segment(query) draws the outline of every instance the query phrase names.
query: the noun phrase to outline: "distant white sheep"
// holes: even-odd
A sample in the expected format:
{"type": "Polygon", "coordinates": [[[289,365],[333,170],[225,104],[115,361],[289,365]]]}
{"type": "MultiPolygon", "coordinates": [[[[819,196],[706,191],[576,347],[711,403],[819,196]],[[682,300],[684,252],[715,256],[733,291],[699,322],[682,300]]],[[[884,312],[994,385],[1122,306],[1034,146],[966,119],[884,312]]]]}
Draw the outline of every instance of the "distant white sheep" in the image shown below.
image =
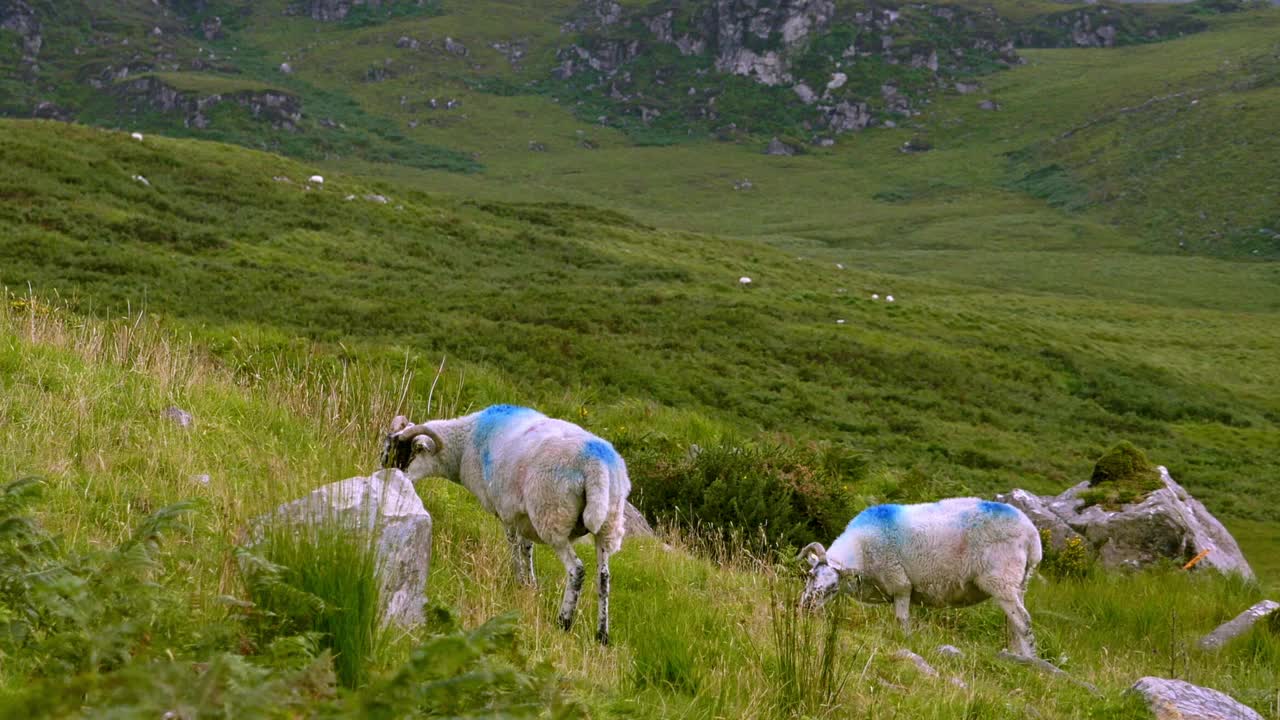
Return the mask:
{"type": "Polygon", "coordinates": [[[323,176],[317,175],[313,175],[309,177],[308,182],[319,185],[323,185],[325,181],[323,176]]]}
{"type": "Polygon", "coordinates": [[[894,296],[892,295],[886,295],[885,300],[887,303],[891,303],[895,302],[894,296]]]}
{"type": "Polygon", "coordinates": [[[1007,617],[1011,652],[1027,656],[1034,655],[1034,642],[1023,597],[1043,553],[1038,530],[1022,512],[1010,505],[971,498],[954,498],[926,504],[872,506],[857,515],[827,551],[820,543],[812,543],[800,552],[812,567],[800,602],[806,607],[818,607],[838,591],[850,592],[863,602],[891,602],[905,632],[909,632],[909,608],[912,601],[934,606],[966,606],[994,597],[1007,617]]]}
{"type": "Polygon", "coordinates": [[[534,585],[533,542],[549,544],[566,568],[567,577],[558,619],[565,631],[571,627],[584,578],[583,564],[572,547],[573,540],[589,533],[594,536],[598,566],[598,613],[597,640],[602,644],[609,643],[609,556],[619,550],[625,531],[624,515],[630,484],[623,459],[608,442],[573,424],[521,407],[499,404],[467,416],[412,425],[403,416],[394,419],[384,453],[384,463],[403,470],[412,483],[423,477],[441,476],[464,485],[487,511],[494,513],[504,524],[511,547],[518,580],[534,585]]]}
{"type": "Polygon", "coordinates": [[[752,278],[745,276],[739,278],[738,282],[739,282],[740,286],[744,287],[748,286],[753,283],[752,278]]]}
{"type": "Polygon", "coordinates": [[[874,302],[880,299],[880,295],[877,293],[872,293],[871,298],[874,302]]]}
{"type": "Polygon", "coordinates": [[[137,141],[143,141],[144,137],[142,133],[138,132],[131,132],[131,138],[137,141]]]}

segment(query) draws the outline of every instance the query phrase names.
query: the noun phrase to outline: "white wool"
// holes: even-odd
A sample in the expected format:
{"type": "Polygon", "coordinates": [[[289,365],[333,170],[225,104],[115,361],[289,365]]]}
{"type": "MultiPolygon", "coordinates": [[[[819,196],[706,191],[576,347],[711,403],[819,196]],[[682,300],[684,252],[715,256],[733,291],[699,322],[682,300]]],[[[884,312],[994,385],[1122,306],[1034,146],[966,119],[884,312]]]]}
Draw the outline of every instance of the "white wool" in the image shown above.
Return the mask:
{"type": "Polygon", "coordinates": [[[880,297],[878,293],[872,293],[871,298],[873,300],[879,300],[880,297]]]}
{"type": "Polygon", "coordinates": [[[142,133],[138,132],[131,132],[131,138],[138,141],[143,141],[144,137],[142,133]]]}
{"type": "Polygon", "coordinates": [[[738,282],[742,285],[748,285],[753,282],[751,278],[746,276],[744,276],[739,278],[738,282]]]}
{"type": "Polygon", "coordinates": [[[311,175],[307,182],[318,184],[323,184],[324,180],[323,176],[317,175],[311,175]]]}
{"type": "Polygon", "coordinates": [[[886,302],[891,303],[895,301],[893,295],[887,295],[885,298],[886,302]]]}

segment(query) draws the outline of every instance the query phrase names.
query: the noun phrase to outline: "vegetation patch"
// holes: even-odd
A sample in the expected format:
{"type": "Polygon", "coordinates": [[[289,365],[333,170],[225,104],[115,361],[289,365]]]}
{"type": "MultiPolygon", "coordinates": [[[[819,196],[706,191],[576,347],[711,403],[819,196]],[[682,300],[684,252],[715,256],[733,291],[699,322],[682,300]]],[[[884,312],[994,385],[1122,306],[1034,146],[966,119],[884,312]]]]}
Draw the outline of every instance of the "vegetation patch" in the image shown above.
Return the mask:
{"type": "Polygon", "coordinates": [[[1159,472],[1150,462],[1143,451],[1127,441],[1121,441],[1106,452],[1097,460],[1089,481],[1090,488],[1079,495],[1085,502],[1085,506],[1100,505],[1109,510],[1115,510],[1125,505],[1141,501],[1151,492],[1164,487],[1159,472]]]}

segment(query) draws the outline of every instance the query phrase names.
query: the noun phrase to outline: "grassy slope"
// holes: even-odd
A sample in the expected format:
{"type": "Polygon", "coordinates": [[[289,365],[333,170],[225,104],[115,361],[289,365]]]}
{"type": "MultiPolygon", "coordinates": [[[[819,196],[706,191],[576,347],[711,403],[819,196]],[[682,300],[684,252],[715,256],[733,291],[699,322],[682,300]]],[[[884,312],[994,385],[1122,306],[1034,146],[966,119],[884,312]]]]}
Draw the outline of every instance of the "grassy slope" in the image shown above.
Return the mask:
{"type": "MultiPolygon", "coordinates": [[[[1085,476],[1094,456],[1123,436],[1139,444],[1221,513],[1273,521],[1275,503],[1250,503],[1245,497],[1272,498],[1276,407],[1267,371],[1280,343],[1272,312],[1185,308],[1096,298],[994,292],[953,284],[839,268],[829,261],[800,259],[764,244],[644,228],[620,216],[580,207],[465,203],[330,174],[323,188],[307,189],[301,182],[314,168],[238,148],[151,137],[141,144],[121,134],[51,124],[8,122],[0,150],[10,174],[0,177],[0,282],[76,295],[78,307],[116,312],[133,301],[196,327],[229,355],[252,366],[256,347],[271,348],[298,334],[380,354],[405,346],[429,364],[442,353],[487,367],[512,381],[511,395],[473,398],[514,400],[566,409],[564,387],[594,403],[677,408],[750,433],[768,431],[848,442],[892,466],[988,493],[1017,485],[1052,491],[1085,476]],[[898,293],[893,307],[868,299],[876,291],[898,293]],[[757,279],[750,292],[736,287],[743,274],[757,279]],[[391,196],[386,205],[365,199],[375,191],[391,196]]],[[[629,411],[632,427],[644,427],[644,413],[629,411]]]]}
{"type": "MultiPolygon", "coordinates": [[[[245,378],[140,317],[108,323],[75,319],[28,303],[7,302],[0,311],[0,473],[41,473],[49,483],[44,520],[78,544],[115,542],[146,513],[184,497],[201,501],[192,530],[167,547],[168,571],[157,580],[176,598],[188,598],[190,629],[221,620],[227,608],[215,596],[240,593],[228,555],[244,520],[320,483],[368,470],[377,454],[374,428],[393,413],[399,380],[394,365],[352,363],[339,375],[280,355],[258,379],[245,378]],[[197,417],[193,430],[183,432],[160,414],[171,403],[181,404],[197,417]],[[211,475],[207,486],[190,480],[197,472],[211,475]]],[[[1029,597],[1042,654],[1101,687],[1101,696],[993,659],[1001,640],[1000,614],[991,604],[954,612],[916,612],[917,632],[906,641],[895,632],[887,607],[851,606],[841,626],[842,668],[852,670],[835,707],[825,709],[839,717],[1016,718],[1033,711],[1046,718],[1144,717],[1138,702],[1121,692],[1141,674],[1171,674],[1228,691],[1274,718],[1274,666],[1280,659],[1280,639],[1257,631],[1208,660],[1191,650],[1196,637],[1256,599],[1260,590],[1206,576],[1165,573],[1034,584],[1029,597]],[[889,654],[905,644],[964,681],[967,688],[921,678],[889,654]],[[940,658],[933,649],[940,643],[955,643],[967,653],[960,661],[940,658]]],[[[561,569],[544,549],[537,556],[543,591],[516,588],[506,570],[507,555],[499,527],[458,487],[427,483],[419,489],[436,522],[430,596],[457,608],[468,626],[513,607],[522,615],[522,644],[535,660],[547,660],[567,676],[573,693],[601,717],[776,717],[777,648],[770,639],[769,594],[795,591],[796,577],[743,556],[714,563],[688,553],[690,547],[715,556],[718,549],[670,536],[674,550],[652,541],[629,541],[614,565],[614,648],[597,648],[585,621],[565,635],[551,623],[561,569]]],[[[21,689],[27,669],[17,657],[0,669],[0,693],[21,689]]],[[[150,642],[164,648],[174,619],[155,617],[150,642]]],[[[379,667],[397,664],[406,642],[391,644],[374,663],[379,667]]],[[[422,408],[428,383],[420,377],[408,394],[408,408],[422,408]]],[[[238,643],[233,634],[203,638],[201,647],[238,643]]],[[[178,659],[199,659],[197,648],[173,647],[178,659]]],[[[590,614],[595,594],[588,589],[582,609],[590,614]]],[[[659,417],[660,428],[678,430],[659,417]]]]}

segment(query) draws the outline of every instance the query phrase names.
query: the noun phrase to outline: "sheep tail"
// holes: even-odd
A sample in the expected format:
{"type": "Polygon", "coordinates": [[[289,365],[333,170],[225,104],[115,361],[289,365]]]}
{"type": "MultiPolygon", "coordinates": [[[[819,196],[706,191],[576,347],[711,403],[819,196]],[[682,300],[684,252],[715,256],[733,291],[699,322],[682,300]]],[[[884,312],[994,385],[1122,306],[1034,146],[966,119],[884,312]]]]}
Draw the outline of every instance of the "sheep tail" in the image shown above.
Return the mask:
{"type": "Polygon", "coordinates": [[[1029,533],[1026,551],[1027,551],[1027,556],[1025,573],[1022,585],[1024,595],[1043,557],[1043,550],[1039,531],[1029,533]]]}
{"type": "Polygon", "coordinates": [[[585,473],[585,506],[582,516],[584,526],[594,535],[599,534],[609,517],[611,505],[610,498],[610,469],[605,463],[597,461],[589,464],[585,473]]]}

